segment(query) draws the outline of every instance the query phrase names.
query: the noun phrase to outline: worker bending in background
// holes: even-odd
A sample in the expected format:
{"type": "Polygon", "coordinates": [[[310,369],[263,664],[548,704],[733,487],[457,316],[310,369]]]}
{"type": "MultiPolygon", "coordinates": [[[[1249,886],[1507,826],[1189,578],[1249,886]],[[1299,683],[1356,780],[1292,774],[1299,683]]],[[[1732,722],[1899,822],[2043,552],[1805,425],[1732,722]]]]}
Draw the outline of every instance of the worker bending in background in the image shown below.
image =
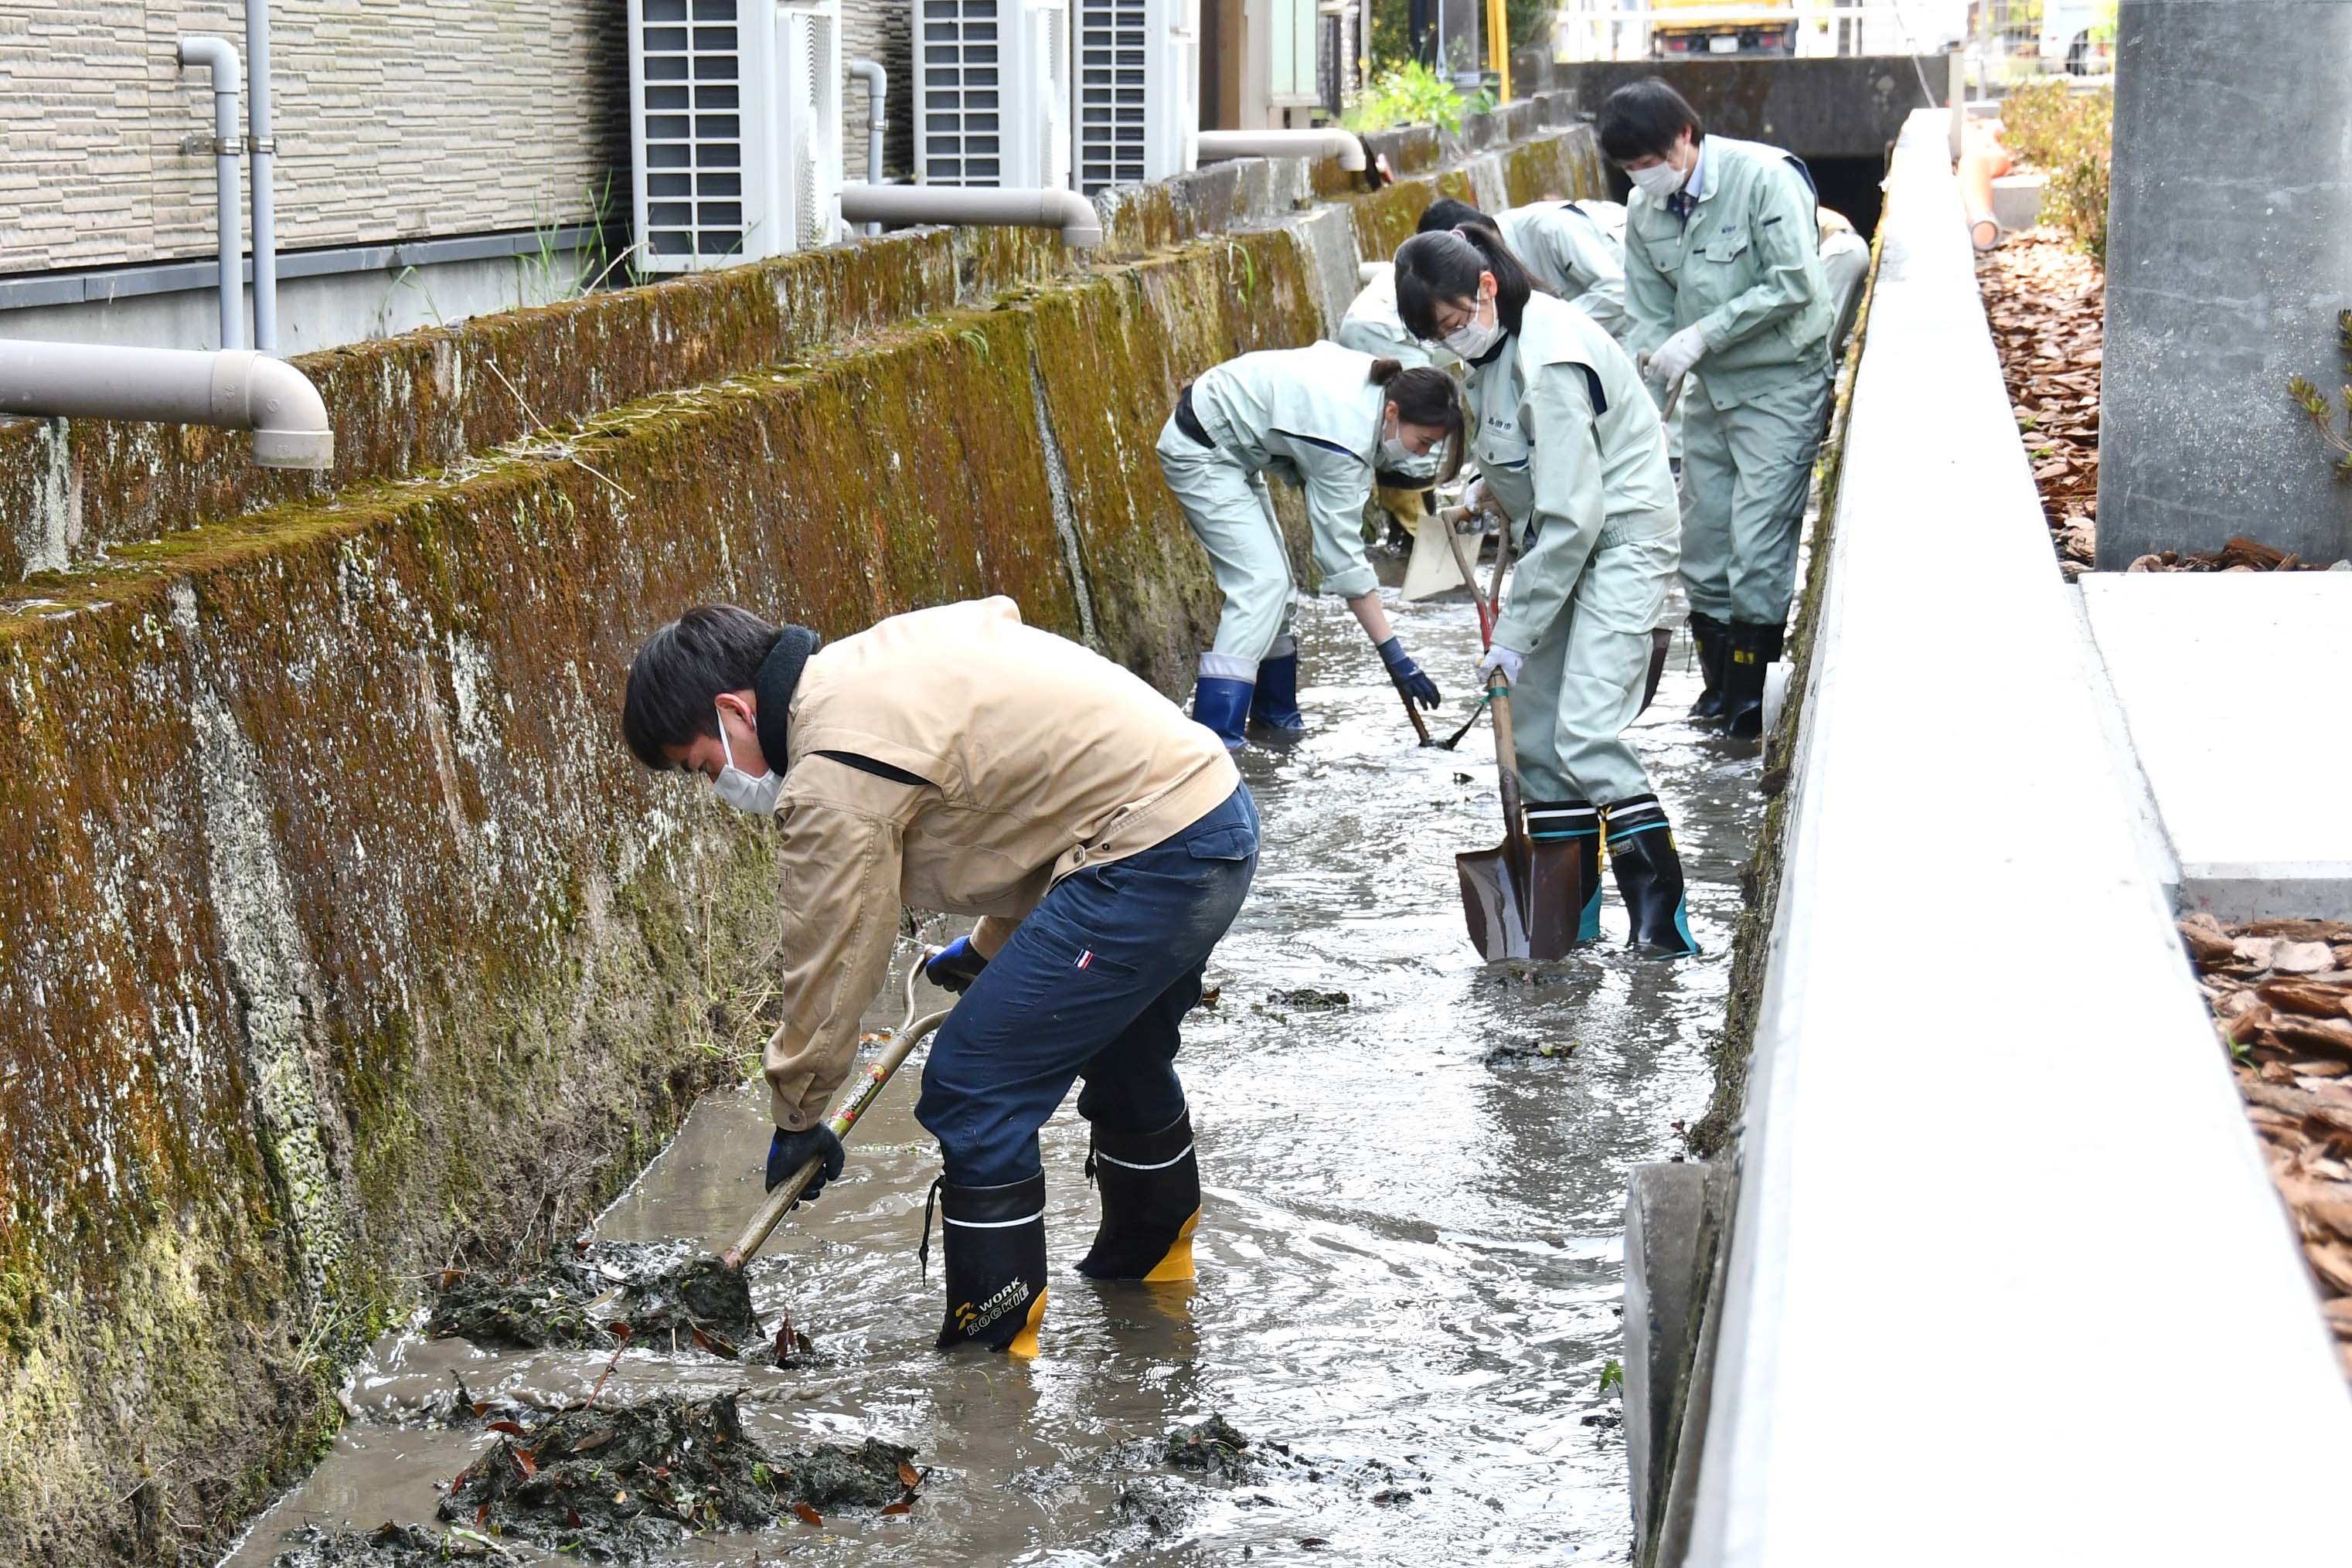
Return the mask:
{"type": "Polygon", "coordinates": [[[1623,293],[1622,240],[1625,211],[1612,203],[1595,201],[1544,202],[1486,214],[1469,204],[1448,196],[1433,201],[1418,220],[1416,233],[1448,232],[1473,219],[1492,225],[1532,280],[1583,312],[1621,341],[1626,326],[1623,293]]]}
{"type": "Polygon", "coordinates": [[[1527,788],[1527,830],[1535,839],[1570,841],[1579,849],[1581,906],[1574,915],[1580,941],[1598,936],[1603,834],[1634,944],[1676,956],[1697,951],[1687,924],[1683,871],[1664,809],[1622,732],[1642,707],[1652,664],[1652,637],[1677,563],[1678,516],[1661,421],[1629,357],[1590,316],[1535,287],[1497,229],[1475,216],[1454,231],[1419,234],[1395,256],[1398,306],[1409,329],[1443,343],[1465,361],[1475,424],[1470,448],[1481,491],[1526,540],[1479,672],[1499,671],[1511,690],[1517,762],[1527,788]]]}
{"type": "Polygon", "coordinates": [[[1815,196],[1802,162],[1777,148],[1706,133],[1694,110],[1666,83],[1652,78],[1619,88],[1604,103],[1598,126],[1601,148],[1633,180],[1623,254],[1630,347],[1658,397],[1688,375],[1682,450],[1682,570],[1706,686],[1693,718],[1722,721],[1734,737],[1760,733],[1765,667],[1779,657],[1793,586],[1799,532],[1827,411],[1832,312],[1820,256],[1815,196]]]}
{"type": "Polygon", "coordinates": [[[1223,601],[1213,648],[1201,655],[1192,715],[1233,749],[1244,744],[1246,724],[1255,721],[1279,739],[1296,739],[1306,728],[1297,703],[1298,653],[1291,626],[1294,595],[1289,549],[1276,518],[1265,477],[1268,473],[1303,487],[1321,592],[1343,597],[1408,700],[1433,709],[1442,697],[1389,627],[1362,538],[1363,510],[1378,478],[1446,446],[1445,477],[1459,466],[1464,418],[1459,385],[1451,374],[1320,342],[1305,348],[1252,352],[1213,367],[1183,389],[1156,445],[1164,477],[1209,557],[1223,601]]]}
{"type": "Polygon", "coordinates": [[[940,1143],[946,1306],[937,1343],[1034,1354],[1045,1301],[1045,1186],[1036,1135],[1076,1081],[1092,1134],[1101,1223],[1078,1271],[1100,1280],[1190,1280],[1201,1189],[1185,1095],[1173,1066],[1181,1019],[1199,1000],[1204,963],[1243,904],[1256,864],[1259,826],[1254,802],[1222,746],[1136,675],[1074,643],[1024,625],[1011,600],[994,598],[897,615],[828,646],[804,626],[777,626],[732,605],[696,608],[653,634],[631,663],[622,723],[626,744],[646,767],[701,772],[730,806],[776,819],[783,925],[782,1021],[763,1053],[775,1127],[766,1167],[771,1190],[814,1156],[824,1162],[808,1197],[843,1168],[843,1148],[825,1121],[827,1103],[852,1067],[862,1014],[885,981],[903,904],[983,918],[925,967],[928,978],[965,993],[929,1046],[916,1117],[940,1143]]]}

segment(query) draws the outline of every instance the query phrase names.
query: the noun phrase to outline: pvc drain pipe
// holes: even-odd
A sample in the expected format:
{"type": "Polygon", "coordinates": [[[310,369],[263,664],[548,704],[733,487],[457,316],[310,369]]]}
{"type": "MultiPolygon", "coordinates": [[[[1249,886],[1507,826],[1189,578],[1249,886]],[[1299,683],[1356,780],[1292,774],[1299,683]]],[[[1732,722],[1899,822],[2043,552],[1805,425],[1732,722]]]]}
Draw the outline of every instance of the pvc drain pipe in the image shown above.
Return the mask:
{"type": "MultiPolygon", "coordinates": [[[[868,94],[867,183],[877,184],[883,183],[885,114],[887,93],[887,73],[881,65],[869,59],[858,58],[848,62],[847,72],[865,85],[868,94]]],[[[869,236],[881,234],[879,223],[868,223],[864,230],[869,236]]]]}
{"type": "Polygon", "coordinates": [[[1223,131],[1203,130],[1197,133],[1197,161],[1203,163],[1247,157],[1285,158],[1336,158],[1343,171],[1360,173],[1369,167],[1364,144],[1355,134],[1335,129],[1308,130],[1223,131]]]}
{"type": "Polygon", "coordinates": [[[239,144],[237,138],[238,58],[229,40],[208,34],[181,37],[177,52],[180,65],[203,67],[210,71],[215,105],[214,152],[215,157],[220,307],[220,345],[223,350],[236,350],[241,343],[243,317],[241,246],[239,243],[239,144]]]}
{"type": "Polygon", "coordinates": [[[248,131],[245,145],[252,159],[251,190],[254,347],[264,353],[277,353],[277,278],[274,201],[275,144],[272,128],[270,81],[271,77],[268,0],[246,0],[248,131]]]}
{"type": "Polygon", "coordinates": [[[850,183],[841,189],[841,213],[845,221],[902,225],[1001,225],[1057,227],[1065,246],[1091,249],[1102,244],[1100,219],[1091,201],[1076,192],[1055,188],[1009,188],[863,184],[850,183]]]}
{"type": "Polygon", "coordinates": [[[249,350],[201,351],[0,340],[0,413],[51,417],[87,417],[193,423],[251,431],[254,461],[267,467],[324,469],[332,465],[333,438],[320,393],[299,371],[282,361],[249,350]]]}

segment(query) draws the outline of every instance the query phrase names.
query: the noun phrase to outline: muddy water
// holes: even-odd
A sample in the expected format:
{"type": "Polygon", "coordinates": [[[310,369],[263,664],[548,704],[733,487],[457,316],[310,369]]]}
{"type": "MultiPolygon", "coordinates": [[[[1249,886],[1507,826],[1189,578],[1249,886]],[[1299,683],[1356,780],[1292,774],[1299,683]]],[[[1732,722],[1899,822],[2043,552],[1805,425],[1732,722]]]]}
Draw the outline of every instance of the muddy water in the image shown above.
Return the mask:
{"type": "MultiPolygon", "coordinates": [[[[1600,1385],[1620,1345],[1621,1207],[1628,1166],[1679,1151],[1674,1122],[1698,1114],[1707,1092],[1702,1047],[1719,1024],[1738,882],[1755,810],[1753,749],[1706,738],[1680,722],[1699,685],[1681,642],[1638,739],[1681,840],[1702,959],[1677,964],[1628,956],[1612,885],[1600,948],[1535,977],[1483,968],[1465,941],[1451,855],[1499,839],[1489,732],[1482,725],[1457,753],[1416,749],[1381,667],[1340,604],[1303,608],[1304,706],[1318,731],[1288,754],[1247,754],[1267,842],[1252,900],[1212,967],[1220,1003],[1192,1015],[1181,1063],[1193,1105],[1206,1194],[1193,1286],[1095,1286],[1069,1270],[1093,1232],[1084,1125],[1067,1107],[1045,1133],[1055,1279],[1037,1363],[935,1354],[939,1281],[919,1275],[914,1245],[937,1154],[911,1117],[911,1072],[866,1120],[841,1181],[781,1228],[753,1276],[758,1304],[814,1336],[818,1364],[794,1371],[743,1367],[659,1345],[623,1353],[603,1398],[744,1385],[745,1424],[772,1446],[874,1435],[913,1445],[935,1472],[913,1512],[703,1540],[673,1562],[932,1563],[1282,1562],[1316,1554],[1357,1563],[1622,1561],[1630,1538],[1617,1398],[1600,1385]],[[1114,1447],[1214,1412],[1299,1457],[1230,1489],[1121,1459],[1114,1447]],[[1347,1007],[1311,1013],[1267,998],[1299,987],[1348,993],[1347,1007]]],[[[358,1415],[317,1472],[259,1522],[228,1562],[260,1568],[296,1525],[432,1521],[438,1492],[487,1438],[419,1425],[414,1413],[459,1373],[475,1394],[552,1403],[584,1396],[606,1364],[604,1353],[492,1353],[399,1334],[380,1343],[348,1390],[358,1415]]],[[[597,1228],[607,1238],[730,1237],[757,1201],[768,1122],[751,1087],[711,1096],[597,1228]]],[[[1407,643],[1452,695],[1467,691],[1477,634],[1460,603],[1391,607],[1407,643]]]]}

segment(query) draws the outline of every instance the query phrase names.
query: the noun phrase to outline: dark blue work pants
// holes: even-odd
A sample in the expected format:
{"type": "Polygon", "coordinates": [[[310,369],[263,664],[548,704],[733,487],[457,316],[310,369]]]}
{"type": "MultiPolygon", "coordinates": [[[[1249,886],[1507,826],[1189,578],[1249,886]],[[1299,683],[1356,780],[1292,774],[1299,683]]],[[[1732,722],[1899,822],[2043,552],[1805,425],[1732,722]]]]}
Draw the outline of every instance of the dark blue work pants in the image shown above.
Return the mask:
{"type": "Polygon", "coordinates": [[[1224,802],[1157,846],[1062,879],[1024,919],[950,1013],[930,1047],[915,1115],[941,1142],[946,1180],[958,1186],[994,1186],[1024,1180],[1041,1171],[1036,1134],[1080,1077],[1079,1113],[1103,1127],[1140,1134],[1166,1127],[1186,1106],[1173,1064],[1181,1018],[1199,1001],[1205,962],[1235,917],[1248,891],[1257,858],[1259,819],[1245,785],[1224,802]]]}

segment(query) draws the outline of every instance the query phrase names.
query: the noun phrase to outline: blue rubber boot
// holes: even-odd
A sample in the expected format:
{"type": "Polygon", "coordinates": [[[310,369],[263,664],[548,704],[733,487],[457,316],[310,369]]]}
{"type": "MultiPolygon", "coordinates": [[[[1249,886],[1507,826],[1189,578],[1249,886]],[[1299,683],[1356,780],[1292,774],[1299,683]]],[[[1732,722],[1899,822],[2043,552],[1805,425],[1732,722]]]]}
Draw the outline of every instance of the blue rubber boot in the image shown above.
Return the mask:
{"type": "Polygon", "coordinates": [[[1528,801],[1523,809],[1528,835],[1533,841],[1570,842],[1577,848],[1581,904],[1578,919],[1577,942],[1592,941],[1600,936],[1601,819],[1600,810],[1588,800],[1578,800],[1561,802],[1528,801]]]}
{"type": "Polygon", "coordinates": [[[1215,733],[1228,750],[1239,750],[1244,744],[1244,728],[1252,699],[1255,681],[1230,674],[1230,667],[1247,664],[1227,655],[1205,653],[1202,656],[1202,668],[1197,678],[1192,717],[1215,733]],[[1212,661],[1227,667],[1226,671],[1212,670],[1212,661]]]}
{"type": "Polygon", "coordinates": [[[1277,638],[1271,652],[1257,665],[1256,682],[1249,710],[1249,718],[1281,733],[1277,738],[1293,739],[1305,736],[1307,725],[1297,701],[1298,654],[1295,637],[1286,633],[1277,638]]]}
{"type": "Polygon", "coordinates": [[[1631,944],[1667,956],[1696,956],[1698,950],[1688,925],[1683,870],[1665,813],[1654,794],[1643,794],[1608,806],[1605,814],[1609,855],[1620,892],[1631,917],[1631,944]]]}

